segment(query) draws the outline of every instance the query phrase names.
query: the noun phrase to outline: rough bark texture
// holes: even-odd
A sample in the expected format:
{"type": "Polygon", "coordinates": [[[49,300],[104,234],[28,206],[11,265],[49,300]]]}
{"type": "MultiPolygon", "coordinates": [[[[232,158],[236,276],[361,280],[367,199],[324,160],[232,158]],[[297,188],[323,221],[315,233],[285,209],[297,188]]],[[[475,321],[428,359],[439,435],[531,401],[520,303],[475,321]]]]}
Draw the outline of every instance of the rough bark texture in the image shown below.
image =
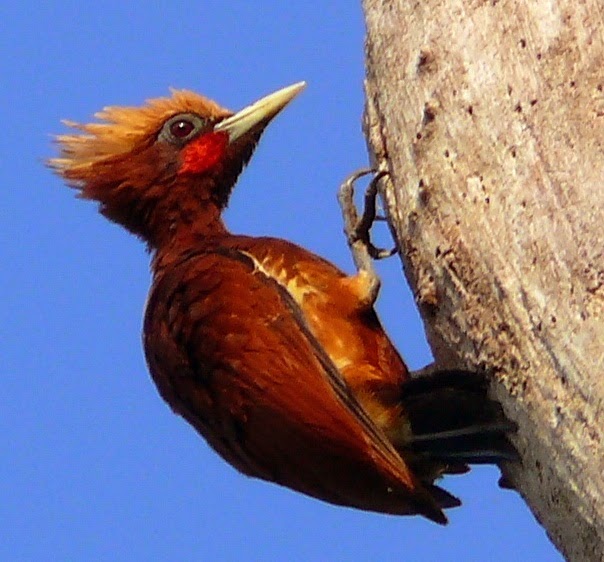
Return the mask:
{"type": "Polygon", "coordinates": [[[561,552],[572,562],[604,560],[604,160],[602,156],[604,141],[604,6],[597,0],[466,1],[462,0],[364,0],[367,29],[367,88],[366,131],[374,163],[390,171],[390,179],[381,183],[390,224],[397,237],[406,274],[416,296],[438,365],[488,369],[498,382],[493,390],[520,428],[515,442],[522,455],[522,465],[506,467],[507,473],[561,552]]]}

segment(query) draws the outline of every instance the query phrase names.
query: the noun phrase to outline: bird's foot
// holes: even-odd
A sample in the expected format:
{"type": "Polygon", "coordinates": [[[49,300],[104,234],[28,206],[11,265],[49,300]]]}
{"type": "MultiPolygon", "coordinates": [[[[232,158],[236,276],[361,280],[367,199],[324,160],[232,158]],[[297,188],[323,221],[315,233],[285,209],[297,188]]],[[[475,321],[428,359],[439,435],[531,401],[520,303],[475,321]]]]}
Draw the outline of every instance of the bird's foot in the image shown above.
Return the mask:
{"type": "Polygon", "coordinates": [[[363,168],[353,173],[347,177],[340,187],[338,197],[344,220],[345,233],[350,247],[355,252],[353,246],[360,241],[371,259],[381,259],[392,256],[397,251],[396,247],[388,250],[376,247],[371,241],[370,230],[376,220],[386,220],[383,216],[377,215],[376,208],[379,181],[389,173],[385,170],[376,170],[369,168],[363,168]],[[369,174],[375,174],[365,192],[363,215],[359,216],[354,201],[354,185],[357,180],[369,174]]]}
{"type": "Polygon", "coordinates": [[[365,301],[373,304],[379,291],[380,281],[374,269],[372,260],[389,257],[396,253],[396,248],[388,250],[376,247],[371,240],[370,231],[375,220],[385,220],[376,213],[378,187],[378,182],[388,173],[384,170],[378,171],[370,168],[365,168],[352,173],[341,185],[338,192],[338,198],[344,221],[344,229],[358,273],[359,284],[362,284],[366,296],[365,301]],[[363,214],[359,216],[354,200],[354,184],[360,178],[370,174],[375,174],[368,186],[365,193],[363,214]]]}

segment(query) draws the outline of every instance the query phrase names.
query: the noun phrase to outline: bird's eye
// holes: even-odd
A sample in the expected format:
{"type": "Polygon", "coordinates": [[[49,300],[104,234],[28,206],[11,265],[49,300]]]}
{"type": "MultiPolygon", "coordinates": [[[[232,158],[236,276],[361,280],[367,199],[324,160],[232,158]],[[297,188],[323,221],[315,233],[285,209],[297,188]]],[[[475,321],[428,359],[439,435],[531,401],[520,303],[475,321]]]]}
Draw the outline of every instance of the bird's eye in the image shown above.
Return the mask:
{"type": "Polygon", "coordinates": [[[170,132],[174,137],[182,139],[190,135],[195,128],[194,124],[190,120],[181,119],[174,122],[170,125],[170,132]]]}
{"type": "Polygon", "coordinates": [[[174,116],[165,122],[159,135],[159,139],[179,146],[187,142],[200,133],[207,126],[207,121],[198,115],[189,113],[174,116]]]}

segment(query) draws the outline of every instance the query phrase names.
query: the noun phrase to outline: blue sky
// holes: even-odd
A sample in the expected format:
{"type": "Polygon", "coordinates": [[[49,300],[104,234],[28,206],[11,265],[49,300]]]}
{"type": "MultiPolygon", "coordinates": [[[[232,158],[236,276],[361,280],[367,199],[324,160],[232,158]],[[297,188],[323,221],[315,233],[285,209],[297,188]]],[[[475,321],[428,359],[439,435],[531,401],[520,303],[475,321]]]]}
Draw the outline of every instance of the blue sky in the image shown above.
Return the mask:
{"type": "MultiPolygon", "coordinates": [[[[450,526],[443,528],[419,518],[388,517],[330,506],[275,486],[241,476],[217,457],[194,431],[162,402],[148,376],[140,343],[141,315],[149,283],[148,258],[141,243],[97,214],[94,204],[80,201],[41,165],[54,152],[49,134],[61,132],[60,118],[85,121],[107,104],[138,104],[147,98],[166,94],[170,86],[197,89],[234,110],[277,88],[304,79],[309,88],[271,125],[234,195],[226,217],[231,230],[252,235],[267,234],[294,240],[352,272],[335,197],[336,187],[345,175],[368,162],[361,129],[364,29],[360,5],[349,0],[323,1],[204,2],[33,2],[28,0],[0,7],[3,30],[0,36],[0,107],[6,131],[0,136],[3,242],[0,247],[2,293],[0,339],[3,368],[0,401],[0,560],[275,560],[490,561],[562,560],[517,494],[497,489],[497,470],[484,467],[464,476],[447,478],[445,487],[463,499],[464,507],[449,511],[450,526]]],[[[379,265],[384,287],[378,306],[390,334],[413,369],[431,361],[422,328],[396,258],[379,265]]]]}

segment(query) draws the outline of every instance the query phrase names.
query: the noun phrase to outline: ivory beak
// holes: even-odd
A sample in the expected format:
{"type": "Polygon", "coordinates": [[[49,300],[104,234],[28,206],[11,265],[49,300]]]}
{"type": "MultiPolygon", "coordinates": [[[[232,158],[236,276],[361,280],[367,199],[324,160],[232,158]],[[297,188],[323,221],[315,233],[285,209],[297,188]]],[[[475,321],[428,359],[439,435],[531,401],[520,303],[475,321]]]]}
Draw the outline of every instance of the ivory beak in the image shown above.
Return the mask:
{"type": "Polygon", "coordinates": [[[220,122],[214,128],[214,132],[227,132],[230,144],[235,141],[261,123],[267,123],[281,111],[307,84],[302,81],[279,90],[264,97],[259,100],[220,122]]]}

